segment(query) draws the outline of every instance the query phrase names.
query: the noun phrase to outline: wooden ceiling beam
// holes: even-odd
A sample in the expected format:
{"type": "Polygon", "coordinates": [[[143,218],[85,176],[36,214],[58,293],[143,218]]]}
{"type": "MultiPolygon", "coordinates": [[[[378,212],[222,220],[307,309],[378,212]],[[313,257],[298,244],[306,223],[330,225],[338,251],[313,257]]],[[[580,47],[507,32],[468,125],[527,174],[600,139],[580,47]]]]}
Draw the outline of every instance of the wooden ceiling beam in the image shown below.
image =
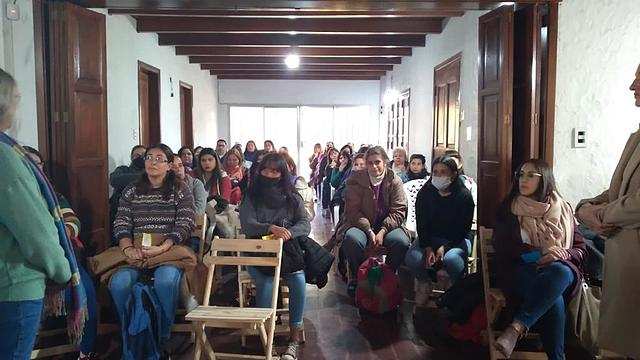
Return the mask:
{"type": "Polygon", "coordinates": [[[355,33],[360,34],[417,34],[440,33],[442,29],[442,18],[378,18],[374,20],[365,18],[306,18],[300,19],[266,18],[221,18],[187,17],[139,17],[137,21],[137,32],[175,33],[288,33],[292,32],[310,34],[328,33],[333,34],[355,33]]]}
{"type": "Polygon", "coordinates": [[[299,47],[293,48],[288,46],[282,47],[255,47],[251,46],[243,47],[210,47],[204,46],[200,47],[194,46],[176,46],[176,55],[199,55],[222,56],[276,56],[280,57],[295,53],[302,57],[339,57],[343,56],[354,57],[406,56],[411,56],[413,48],[407,47],[388,48],[380,47],[363,48],[333,47],[299,47]]]}
{"type": "Polygon", "coordinates": [[[185,46],[231,46],[260,45],[286,45],[331,46],[367,46],[378,47],[383,46],[406,47],[416,47],[425,46],[425,35],[344,35],[298,34],[294,35],[284,34],[223,34],[181,33],[162,33],[158,35],[159,45],[185,46]]]}
{"type": "Polygon", "coordinates": [[[319,71],[284,71],[262,70],[248,71],[226,70],[210,70],[210,75],[222,75],[226,76],[237,75],[258,75],[289,76],[364,76],[377,77],[384,76],[387,72],[341,72],[319,71]]]}
{"type": "Polygon", "coordinates": [[[250,80],[248,79],[259,80],[378,80],[381,78],[374,76],[337,76],[315,75],[300,75],[296,76],[290,75],[291,76],[279,75],[217,75],[218,79],[234,79],[238,80],[243,79],[250,80]]]}
{"type": "MultiPolygon", "coordinates": [[[[389,71],[393,70],[393,65],[359,65],[355,64],[349,65],[320,64],[316,65],[306,65],[302,64],[298,69],[300,71],[304,70],[315,71],[343,71],[347,72],[364,71],[389,71]]],[[[278,70],[283,71],[289,69],[283,64],[200,64],[200,68],[203,70],[237,70],[244,71],[253,70],[257,71],[262,70],[278,70]]]]}
{"type": "Polygon", "coordinates": [[[275,9],[265,10],[222,10],[200,9],[164,9],[136,8],[128,9],[110,8],[107,13],[112,14],[130,15],[139,17],[156,16],[171,17],[169,16],[210,17],[243,18],[289,18],[293,17],[300,18],[368,18],[389,17],[402,18],[406,17],[415,18],[427,18],[458,17],[465,15],[463,10],[431,10],[421,11],[415,10],[411,11],[353,11],[331,10],[279,10],[275,9]]]}
{"type": "MultiPolygon", "coordinates": [[[[212,64],[227,64],[231,63],[250,64],[284,64],[284,58],[274,57],[252,57],[230,56],[189,56],[189,63],[212,64]]],[[[301,58],[300,64],[387,64],[385,65],[401,64],[401,57],[362,57],[356,58],[338,57],[334,58],[330,57],[313,57],[311,58],[301,58]]]]}

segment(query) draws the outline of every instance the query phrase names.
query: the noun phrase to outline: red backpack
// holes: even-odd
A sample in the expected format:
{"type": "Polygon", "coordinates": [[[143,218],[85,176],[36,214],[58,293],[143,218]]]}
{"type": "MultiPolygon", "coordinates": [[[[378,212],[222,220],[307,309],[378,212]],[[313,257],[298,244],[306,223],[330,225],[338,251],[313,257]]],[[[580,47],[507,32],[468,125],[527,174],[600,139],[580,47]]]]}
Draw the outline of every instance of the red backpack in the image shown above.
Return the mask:
{"type": "Polygon", "coordinates": [[[374,314],[384,314],[398,309],[402,301],[402,295],[400,290],[398,277],[393,269],[382,261],[381,257],[369,257],[359,268],[357,274],[356,305],[360,308],[374,314]]]}

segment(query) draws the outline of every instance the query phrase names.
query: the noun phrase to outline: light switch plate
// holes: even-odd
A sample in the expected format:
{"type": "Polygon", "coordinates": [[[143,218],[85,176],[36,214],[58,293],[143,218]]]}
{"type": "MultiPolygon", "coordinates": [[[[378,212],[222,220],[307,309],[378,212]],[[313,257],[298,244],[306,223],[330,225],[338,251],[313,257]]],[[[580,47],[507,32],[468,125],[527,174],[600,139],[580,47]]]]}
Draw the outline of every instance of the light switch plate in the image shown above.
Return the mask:
{"type": "Polygon", "coordinates": [[[472,128],[471,126],[467,126],[466,129],[466,139],[467,141],[471,141],[472,135],[472,128]]]}
{"type": "Polygon", "coordinates": [[[587,138],[586,129],[580,128],[574,128],[573,131],[573,147],[576,148],[586,148],[587,146],[587,138]]]}
{"type": "Polygon", "coordinates": [[[14,3],[8,3],[7,2],[5,11],[6,17],[9,20],[16,21],[20,20],[20,10],[18,5],[14,3]]]}

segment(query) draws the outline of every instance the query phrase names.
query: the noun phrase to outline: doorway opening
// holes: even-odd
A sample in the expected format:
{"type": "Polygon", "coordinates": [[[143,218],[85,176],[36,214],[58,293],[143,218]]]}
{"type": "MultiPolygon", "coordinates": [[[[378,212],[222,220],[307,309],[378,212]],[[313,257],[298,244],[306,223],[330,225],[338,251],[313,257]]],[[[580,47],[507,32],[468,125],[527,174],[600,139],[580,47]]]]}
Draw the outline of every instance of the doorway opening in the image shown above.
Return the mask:
{"type": "Polygon", "coordinates": [[[139,144],[147,146],[161,142],[160,115],[160,70],[157,68],[138,60],[138,84],[139,106],[139,144]]]}
{"type": "Polygon", "coordinates": [[[181,129],[181,141],[183,146],[187,146],[192,149],[194,145],[193,126],[193,86],[184,82],[180,81],[179,85],[180,91],[180,109],[181,115],[180,119],[181,129]]]}

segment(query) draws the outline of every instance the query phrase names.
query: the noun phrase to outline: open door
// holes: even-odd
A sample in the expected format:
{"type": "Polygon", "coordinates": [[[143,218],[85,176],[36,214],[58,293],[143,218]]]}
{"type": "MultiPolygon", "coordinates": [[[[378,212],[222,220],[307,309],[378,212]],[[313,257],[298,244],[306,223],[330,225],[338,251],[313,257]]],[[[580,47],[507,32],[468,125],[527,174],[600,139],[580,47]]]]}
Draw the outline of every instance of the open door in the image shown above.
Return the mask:
{"type": "Polygon", "coordinates": [[[498,205],[508,192],[511,184],[512,124],[513,42],[513,6],[504,6],[480,17],[479,22],[479,128],[478,151],[478,218],[479,226],[492,227],[498,205]]]}
{"type": "Polygon", "coordinates": [[[460,102],[460,77],[462,52],[445,61],[434,68],[434,130],[433,159],[444,154],[447,149],[451,149],[458,150],[459,140],[460,102]]]}
{"type": "Polygon", "coordinates": [[[105,16],[100,14],[66,2],[51,2],[49,6],[50,72],[51,115],[50,130],[50,156],[52,164],[52,175],[57,189],[67,196],[82,223],[82,240],[93,249],[99,251],[110,245],[108,225],[108,148],[106,94],[106,55],[105,16]]]}

